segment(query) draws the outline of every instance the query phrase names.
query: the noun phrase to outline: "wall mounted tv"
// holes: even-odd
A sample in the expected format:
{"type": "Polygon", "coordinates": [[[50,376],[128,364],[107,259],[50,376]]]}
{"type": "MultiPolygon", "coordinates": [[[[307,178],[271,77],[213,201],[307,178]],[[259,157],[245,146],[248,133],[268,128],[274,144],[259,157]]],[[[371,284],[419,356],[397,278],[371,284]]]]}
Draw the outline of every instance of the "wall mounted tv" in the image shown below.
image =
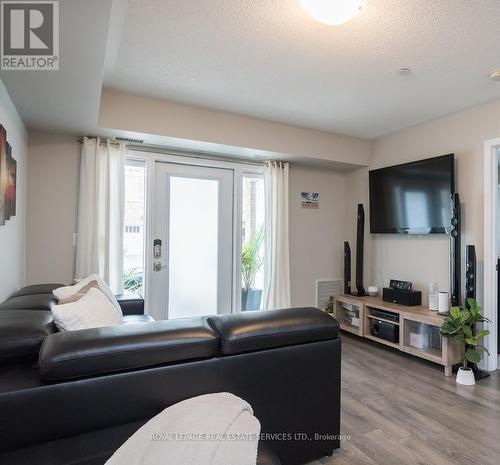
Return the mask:
{"type": "Polygon", "coordinates": [[[451,229],[451,195],[455,192],[454,177],[454,154],[436,157],[375,170],[369,171],[370,209],[370,233],[411,234],[449,234],[451,229]]]}

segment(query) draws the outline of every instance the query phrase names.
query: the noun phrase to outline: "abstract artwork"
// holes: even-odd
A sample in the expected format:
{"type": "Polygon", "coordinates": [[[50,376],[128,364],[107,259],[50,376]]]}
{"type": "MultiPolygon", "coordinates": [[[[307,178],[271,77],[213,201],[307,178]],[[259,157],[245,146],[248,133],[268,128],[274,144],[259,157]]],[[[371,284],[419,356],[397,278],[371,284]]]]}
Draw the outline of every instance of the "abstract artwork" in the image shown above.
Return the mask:
{"type": "Polygon", "coordinates": [[[7,220],[16,215],[16,190],[17,164],[12,155],[12,150],[11,146],[7,141],[7,136],[5,128],[0,124],[0,225],[4,225],[7,220]]]}

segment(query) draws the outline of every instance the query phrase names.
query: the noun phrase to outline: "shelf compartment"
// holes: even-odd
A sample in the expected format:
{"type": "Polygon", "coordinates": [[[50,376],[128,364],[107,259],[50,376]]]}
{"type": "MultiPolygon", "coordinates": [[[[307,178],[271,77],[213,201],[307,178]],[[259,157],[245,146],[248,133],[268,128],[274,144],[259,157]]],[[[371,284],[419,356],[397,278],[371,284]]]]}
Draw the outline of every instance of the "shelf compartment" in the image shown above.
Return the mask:
{"type": "Polygon", "coordinates": [[[403,351],[420,356],[429,360],[437,362],[442,362],[443,358],[443,341],[438,326],[416,321],[405,319],[404,321],[403,334],[403,351]]]}
{"type": "Polygon", "coordinates": [[[380,320],[385,321],[396,324],[399,324],[400,318],[400,312],[389,311],[385,309],[370,306],[366,306],[366,315],[380,320]]]}
{"type": "Polygon", "coordinates": [[[362,321],[363,315],[362,308],[362,304],[336,299],[335,304],[335,316],[339,324],[341,329],[358,335],[362,335],[362,321]]]}

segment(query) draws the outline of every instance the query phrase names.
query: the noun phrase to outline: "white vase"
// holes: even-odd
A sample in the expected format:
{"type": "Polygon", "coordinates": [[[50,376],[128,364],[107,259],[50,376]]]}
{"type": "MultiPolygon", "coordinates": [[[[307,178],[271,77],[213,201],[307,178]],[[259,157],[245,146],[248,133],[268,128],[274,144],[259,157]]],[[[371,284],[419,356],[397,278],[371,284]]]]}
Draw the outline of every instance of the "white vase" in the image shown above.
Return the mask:
{"type": "Polygon", "coordinates": [[[464,370],[463,368],[459,368],[458,372],[457,373],[456,382],[457,384],[466,385],[474,385],[475,383],[475,379],[473,371],[470,369],[464,370]]]}
{"type": "Polygon", "coordinates": [[[442,314],[446,314],[449,312],[450,308],[449,300],[449,296],[448,292],[439,292],[438,297],[438,313],[442,314]]]}

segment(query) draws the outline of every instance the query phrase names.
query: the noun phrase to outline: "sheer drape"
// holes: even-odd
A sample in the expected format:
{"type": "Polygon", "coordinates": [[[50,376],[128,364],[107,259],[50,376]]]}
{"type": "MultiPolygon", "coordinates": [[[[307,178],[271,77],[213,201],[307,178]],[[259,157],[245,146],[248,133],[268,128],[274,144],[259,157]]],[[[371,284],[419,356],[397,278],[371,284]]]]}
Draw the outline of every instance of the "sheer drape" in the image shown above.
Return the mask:
{"type": "Polygon", "coordinates": [[[98,273],[115,293],[121,293],[123,289],[123,241],[124,177],[125,149],[124,145],[107,140],[84,138],[81,152],[77,240],[75,277],[78,279],[94,273],[98,273]]]}
{"type": "Polygon", "coordinates": [[[266,249],[265,260],[265,272],[264,309],[276,309],[290,306],[290,283],[289,260],[289,163],[275,162],[268,162],[264,169],[266,213],[265,236],[265,245],[266,249]]]}

